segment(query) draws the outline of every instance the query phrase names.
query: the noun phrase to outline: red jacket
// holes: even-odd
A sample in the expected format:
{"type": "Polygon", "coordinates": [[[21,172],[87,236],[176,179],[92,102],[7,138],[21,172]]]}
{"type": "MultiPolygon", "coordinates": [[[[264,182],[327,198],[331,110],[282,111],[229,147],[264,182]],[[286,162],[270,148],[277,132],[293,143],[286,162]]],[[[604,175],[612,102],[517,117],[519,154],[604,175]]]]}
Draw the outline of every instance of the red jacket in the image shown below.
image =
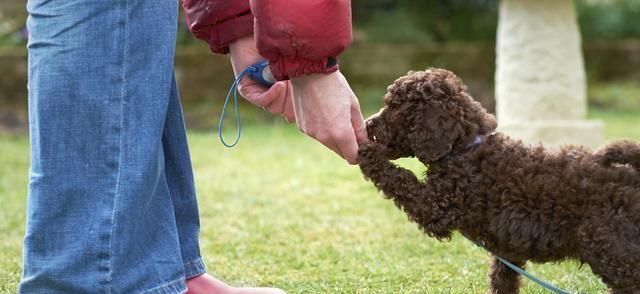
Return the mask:
{"type": "Polygon", "coordinates": [[[207,42],[214,53],[229,53],[228,44],[239,38],[255,33],[259,53],[269,61],[271,70],[278,81],[312,73],[329,73],[339,69],[335,59],[352,41],[350,0],[183,0],[183,5],[189,29],[196,37],[207,42]]]}

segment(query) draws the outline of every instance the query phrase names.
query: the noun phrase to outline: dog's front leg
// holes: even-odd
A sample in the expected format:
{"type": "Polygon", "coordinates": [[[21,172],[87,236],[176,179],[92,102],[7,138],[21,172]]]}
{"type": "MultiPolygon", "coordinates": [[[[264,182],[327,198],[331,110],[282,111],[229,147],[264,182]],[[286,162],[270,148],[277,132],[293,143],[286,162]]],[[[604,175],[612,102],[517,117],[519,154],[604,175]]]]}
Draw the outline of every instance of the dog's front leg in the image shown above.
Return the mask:
{"type": "Polygon", "coordinates": [[[382,191],[386,197],[393,200],[395,204],[407,214],[410,220],[418,224],[423,231],[429,235],[441,239],[449,239],[460,218],[463,213],[443,194],[436,191],[433,186],[421,181],[410,171],[394,164],[389,161],[387,156],[388,152],[385,146],[375,143],[365,143],[360,145],[358,161],[363,174],[373,182],[378,190],[382,191]]]}
{"type": "MultiPolygon", "coordinates": [[[[520,275],[501,262],[501,261],[492,256],[490,273],[489,275],[490,289],[489,294],[512,294],[519,293],[520,283],[520,275]]],[[[524,267],[525,262],[519,261],[521,262],[511,262],[520,267],[524,267]]]]}
{"type": "MultiPolygon", "coordinates": [[[[362,143],[359,149],[358,160],[362,173],[373,182],[377,189],[383,192],[388,198],[404,202],[418,199],[424,187],[424,183],[420,182],[416,176],[410,171],[404,168],[398,166],[390,162],[387,157],[388,151],[387,147],[383,145],[375,143],[362,143]]],[[[410,203],[404,203],[403,207],[410,203]]]]}

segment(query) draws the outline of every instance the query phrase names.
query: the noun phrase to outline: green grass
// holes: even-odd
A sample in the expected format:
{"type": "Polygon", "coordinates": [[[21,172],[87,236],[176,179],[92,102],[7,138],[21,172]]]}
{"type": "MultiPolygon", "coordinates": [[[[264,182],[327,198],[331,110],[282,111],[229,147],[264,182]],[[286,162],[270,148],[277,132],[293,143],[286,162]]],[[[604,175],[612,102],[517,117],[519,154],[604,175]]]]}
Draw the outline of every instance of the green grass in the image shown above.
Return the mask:
{"type": "MultiPolygon", "coordinates": [[[[192,132],[189,137],[200,203],[202,223],[201,247],[210,272],[236,285],[269,285],[281,287],[291,293],[481,293],[487,289],[487,253],[458,236],[446,244],[426,237],[390,202],[379,196],[370,183],[364,181],[357,167],[349,166],[318,144],[299,134],[294,127],[277,124],[268,126],[251,126],[246,128],[239,146],[233,149],[224,149],[212,133],[192,132]]],[[[0,215],[0,293],[14,293],[19,280],[28,166],[28,145],[25,136],[0,136],[0,193],[2,200],[0,215]]],[[[600,293],[604,287],[586,266],[580,269],[576,262],[530,266],[530,271],[571,291],[585,293],[600,293]]],[[[606,120],[607,139],[622,137],[640,138],[640,115],[602,112],[592,112],[591,117],[606,120]]],[[[546,293],[540,288],[527,281],[523,293],[546,293]]],[[[403,160],[402,164],[419,171],[421,166],[412,160],[403,160]]]]}
{"type": "Polygon", "coordinates": [[[640,81],[623,81],[591,83],[589,85],[589,94],[588,99],[591,107],[601,109],[606,109],[612,111],[640,111],[640,81]]]}
{"type": "Polygon", "coordinates": [[[616,112],[597,110],[591,110],[589,114],[589,119],[598,119],[605,122],[604,129],[605,127],[605,138],[608,140],[625,138],[630,139],[634,139],[640,141],[640,112],[632,111],[634,112],[616,112]]]}

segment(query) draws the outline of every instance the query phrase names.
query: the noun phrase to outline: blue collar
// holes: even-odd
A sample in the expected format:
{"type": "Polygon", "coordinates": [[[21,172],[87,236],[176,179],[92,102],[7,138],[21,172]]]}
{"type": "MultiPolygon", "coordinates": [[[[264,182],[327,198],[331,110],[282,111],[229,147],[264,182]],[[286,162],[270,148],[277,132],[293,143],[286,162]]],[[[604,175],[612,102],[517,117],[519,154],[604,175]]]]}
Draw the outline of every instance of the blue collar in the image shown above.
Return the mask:
{"type": "Polygon", "coordinates": [[[467,149],[470,149],[479,145],[483,143],[487,138],[487,136],[483,135],[477,135],[475,136],[477,137],[473,138],[473,142],[469,143],[469,145],[467,145],[467,149]]]}
{"type": "Polygon", "coordinates": [[[490,133],[492,134],[482,135],[476,135],[471,143],[468,144],[462,152],[454,155],[450,153],[441,158],[440,160],[447,161],[448,161],[458,156],[460,156],[465,155],[473,150],[478,146],[486,141],[487,137],[492,135],[496,133],[490,133]]]}
{"type": "Polygon", "coordinates": [[[487,137],[494,134],[495,133],[490,133],[492,134],[484,135],[476,135],[473,141],[474,142],[472,142],[466,146],[466,150],[470,150],[485,142],[487,137]]]}

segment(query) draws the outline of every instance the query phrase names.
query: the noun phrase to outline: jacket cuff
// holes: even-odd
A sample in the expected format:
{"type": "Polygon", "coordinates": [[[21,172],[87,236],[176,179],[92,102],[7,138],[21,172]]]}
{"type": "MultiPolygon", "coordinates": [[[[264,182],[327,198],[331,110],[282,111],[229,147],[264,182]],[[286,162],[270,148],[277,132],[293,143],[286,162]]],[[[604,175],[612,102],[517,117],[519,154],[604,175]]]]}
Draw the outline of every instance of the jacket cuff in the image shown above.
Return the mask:
{"type": "Polygon", "coordinates": [[[329,57],[318,60],[313,60],[296,57],[280,57],[277,61],[269,61],[269,67],[276,80],[278,81],[291,79],[306,75],[317,73],[322,73],[327,74],[332,73],[338,70],[339,66],[335,57],[329,57]]]}
{"type": "Polygon", "coordinates": [[[253,34],[254,28],[254,18],[251,13],[247,13],[214,25],[210,30],[207,42],[210,48],[214,53],[227,54],[229,53],[229,44],[240,38],[253,34]]]}

